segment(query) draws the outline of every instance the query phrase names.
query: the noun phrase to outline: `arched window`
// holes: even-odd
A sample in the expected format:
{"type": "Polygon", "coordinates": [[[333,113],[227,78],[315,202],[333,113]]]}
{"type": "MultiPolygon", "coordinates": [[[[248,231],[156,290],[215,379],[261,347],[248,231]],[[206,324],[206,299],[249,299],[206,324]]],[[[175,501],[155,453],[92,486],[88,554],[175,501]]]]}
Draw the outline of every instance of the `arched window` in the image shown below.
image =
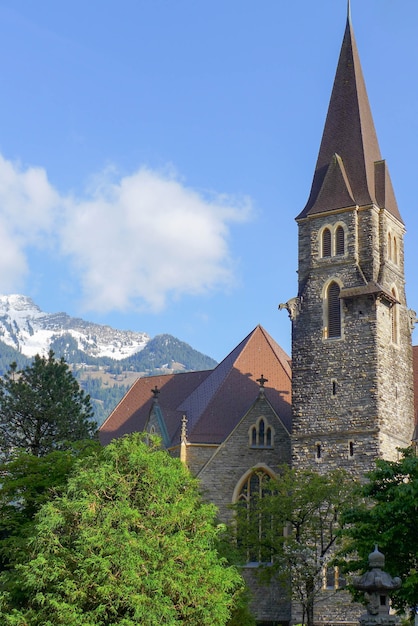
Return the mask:
{"type": "Polygon", "coordinates": [[[397,241],[396,237],[393,237],[393,261],[396,265],[398,262],[398,250],[397,241]]]}
{"type": "Polygon", "coordinates": [[[271,427],[265,417],[259,417],[254,425],[251,426],[249,430],[249,443],[250,447],[255,448],[272,448],[274,445],[274,430],[272,426],[271,427]]]}
{"type": "Polygon", "coordinates": [[[329,228],[325,228],[323,231],[322,236],[322,257],[330,257],[331,255],[331,232],[329,228]]]}
{"type": "Polygon", "coordinates": [[[336,230],[335,236],[336,250],[336,255],[344,255],[345,253],[345,234],[344,229],[342,226],[338,226],[336,230]]]}
{"type": "Polygon", "coordinates": [[[331,282],[327,291],[327,338],[337,338],[341,336],[341,305],[339,296],[340,294],[340,286],[335,282],[331,282]]]}
{"type": "Polygon", "coordinates": [[[247,563],[266,563],[271,561],[271,550],[269,546],[270,542],[268,536],[272,528],[272,522],[271,515],[263,510],[260,504],[263,497],[271,492],[271,477],[263,468],[257,468],[249,473],[246,477],[240,488],[237,499],[237,541],[239,548],[244,552],[247,563]]]}
{"type": "Polygon", "coordinates": [[[391,234],[389,231],[388,235],[387,248],[387,256],[389,260],[392,260],[392,241],[391,234]]]}
{"type": "Polygon", "coordinates": [[[257,445],[257,430],[255,426],[254,425],[251,429],[251,441],[250,445],[253,447],[256,447],[257,445]]]}

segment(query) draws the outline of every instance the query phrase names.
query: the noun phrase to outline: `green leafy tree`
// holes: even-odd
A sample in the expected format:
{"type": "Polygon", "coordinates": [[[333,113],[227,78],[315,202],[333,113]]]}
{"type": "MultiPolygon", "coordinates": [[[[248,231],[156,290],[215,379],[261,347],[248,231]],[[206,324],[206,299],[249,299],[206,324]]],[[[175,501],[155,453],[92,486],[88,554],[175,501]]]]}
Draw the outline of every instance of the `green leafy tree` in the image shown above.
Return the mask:
{"type": "Polygon", "coordinates": [[[8,458],[13,451],[19,449],[40,457],[55,449],[64,449],[69,442],[92,437],[97,429],[92,419],[93,412],[89,398],[80,387],[63,359],[56,360],[51,350],[47,357],[36,356],[32,364],[18,371],[16,363],[12,363],[8,372],[0,381],[0,453],[3,458],[8,458]]]}
{"type": "Polygon", "coordinates": [[[368,481],[362,488],[363,501],[348,511],[345,517],[347,524],[345,534],[349,543],[345,550],[348,559],[347,570],[354,572],[362,572],[368,570],[368,556],[373,550],[376,543],[385,557],[385,569],[393,576],[401,576],[403,586],[392,596],[392,603],[395,608],[402,611],[410,611],[414,616],[418,608],[418,538],[417,527],[418,505],[418,459],[415,451],[411,448],[400,451],[404,454],[399,461],[377,460],[376,469],[367,475],[368,481]]]}
{"type": "Polygon", "coordinates": [[[156,626],[162,624],[186,624],[190,626],[222,626],[226,624],[243,588],[244,583],[236,568],[227,564],[219,555],[218,540],[220,529],[215,523],[215,507],[201,500],[197,481],[180,462],[161,449],[157,440],[139,433],[115,441],[84,461],[80,461],[77,470],[70,478],[62,494],[42,506],[36,517],[36,526],[27,559],[16,567],[16,577],[11,585],[7,573],[3,573],[0,582],[5,590],[0,594],[0,615],[2,624],[18,626],[52,626],[58,624],[92,626],[156,626]]]}
{"type": "Polygon", "coordinates": [[[262,578],[271,579],[276,577],[284,589],[301,607],[303,623],[313,626],[315,604],[320,601],[325,567],[334,567],[333,560],[340,536],[343,511],[348,504],[352,504],[355,485],[353,479],[340,470],[323,475],[311,470],[295,470],[283,466],[278,477],[270,480],[260,497],[254,498],[250,507],[238,505],[237,510],[238,543],[242,546],[244,555],[260,554],[261,560],[268,563],[268,567],[261,569],[262,578]]]}
{"type": "Polygon", "coordinates": [[[34,518],[40,507],[60,491],[65,484],[77,460],[91,454],[101,446],[97,440],[85,440],[74,443],[68,450],[51,452],[43,457],[37,457],[26,452],[17,451],[8,462],[0,464],[0,562],[10,570],[28,553],[28,539],[32,536],[35,522],[34,518]]]}

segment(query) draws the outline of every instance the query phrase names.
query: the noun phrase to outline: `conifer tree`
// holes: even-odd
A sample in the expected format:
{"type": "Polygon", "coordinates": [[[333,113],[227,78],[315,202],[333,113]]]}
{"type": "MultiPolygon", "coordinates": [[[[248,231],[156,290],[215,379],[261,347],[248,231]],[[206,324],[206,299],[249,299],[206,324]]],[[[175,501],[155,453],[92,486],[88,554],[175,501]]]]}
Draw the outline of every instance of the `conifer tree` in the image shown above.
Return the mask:
{"type": "Polygon", "coordinates": [[[31,365],[18,370],[16,363],[12,363],[8,372],[0,381],[0,455],[6,460],[14,450],[22,450],[39,457],[55,450],[64,449],[69,442],[93,437],[97,427],[92,420],[93,412],[89,396],[85,394],[72,374],[64,359],[56,360],[51,350],[46,358],[36,355],[31,365]]]}

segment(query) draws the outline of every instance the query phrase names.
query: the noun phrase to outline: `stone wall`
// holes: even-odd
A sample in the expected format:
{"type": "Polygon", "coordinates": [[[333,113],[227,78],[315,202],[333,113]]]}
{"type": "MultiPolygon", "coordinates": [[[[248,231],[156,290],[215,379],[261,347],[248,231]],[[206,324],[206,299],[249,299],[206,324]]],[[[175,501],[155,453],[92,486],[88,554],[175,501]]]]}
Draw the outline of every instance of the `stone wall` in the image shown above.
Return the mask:
{"type": "Polygon", "coordinates": [[[396,448],[409,445],[413,430],[413,393],[410,313],[407,309],[404,286],[403,247],[403,226],[386,212],[373,206],[324,214],[299,223],[299,286],[300,310],[292,325],[292,391],[293,415],[292,460],[294,466],[308,467],[313,466],[322,471],[341,465],[360,477],[373,467],[375,459],[381,456],[392,459],[397,457],[396,448]],[[378,294],[364,293],[342,300],[342,337],[328,339],[325,332],[326,320],[324,297],[326,286],[333,279],[346,289],[366,286],[366,280],[378,282],[389,295],[395,290],[399,300],[396,311],[398,318],[398,341],[392,342],[392,303],[378,294]],[[346,231],[345,254],[339,257],[321,258],[321,231],[326,226],[334,228],[337,223],[344,224],[346,231]],[[395,262],[388,259],[387,240],[389,231],[396,237],[398,258],[395,262]],[[318,460],[318,445],[322,455],[318,460]]]}

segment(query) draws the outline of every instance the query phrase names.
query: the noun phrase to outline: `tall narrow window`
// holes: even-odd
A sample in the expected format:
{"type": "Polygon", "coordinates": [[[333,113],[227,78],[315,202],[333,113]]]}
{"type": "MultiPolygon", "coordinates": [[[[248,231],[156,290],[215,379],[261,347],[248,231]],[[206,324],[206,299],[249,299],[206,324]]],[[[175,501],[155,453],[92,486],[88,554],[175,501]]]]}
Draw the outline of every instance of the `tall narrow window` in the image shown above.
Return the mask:
{"type": "Polygon", "coordinates": [[[336,242],[336,255],[344,255],[345,253],[345,234],[344,229],[342,226],[338,226],[336,230],[335,240],[336,242]]]}
{"type": "Polygon", "coordinates": [[[328,288],[327,297],[327,325],[328,329],[327,336],[329,338],[336,338],[341,336],[341,305],[339,296],[340,294],[340,286],[335,282],[331,282],[328,288]]]}
{"type": "MultiPolygon", "coordinates": [[[[398,325],[398,317],[399,313],[398,308],[398,304],[394,303],[391,308],[391,338],[393,343],[398,343],[399,332],[398,325]]],[[[396,289],[392,289],[392,293],[393,297],[397,300],[397,294],[395,290],[396,289]]]]}
{"type": "Polygon", "coordinates": [[[396,237],[393,237],[393,262],[397,264],[398,262],[398,250],[397,241],[396,237]]]}
{"type": "Polygon", "coordinates": [[[266,535],[271,531],[271,526],[272,522],[271,515],[263,510],[260,506],[260,502],[265,495],[270,492],[270,476],[263,469],[258,469],[249,474],[241,488],[238,496],[237,523],[237,541],[238,545],[245,553],[247,562],[271,562],[271,553],[266,535]]]}
{"type": "Polygon", "coordinates": [[[325,257],[330,257],[331,255],[331,231],[327,228],[326,227],[323,231],[322,236],[322,256],[325,257]]]}
{"type": "Polygon", "coordinates": [[[388,233],[387,248],[387,256],[389,260],[392,260],[392,242],[391,233],[388,233]]]}
{"type": "Polygon", "coordinates": [[[253,426],[251,430],[251,443],[250,445],[254,447],[257,446],[257,430],[255,426],[253,426]]]}
{"type": "Polygon", "coordinates": [[[260,446],[264,446],[265,442],[265,424],[264,419],[260,419],[259,422],[259,444],[260,446]]]}

